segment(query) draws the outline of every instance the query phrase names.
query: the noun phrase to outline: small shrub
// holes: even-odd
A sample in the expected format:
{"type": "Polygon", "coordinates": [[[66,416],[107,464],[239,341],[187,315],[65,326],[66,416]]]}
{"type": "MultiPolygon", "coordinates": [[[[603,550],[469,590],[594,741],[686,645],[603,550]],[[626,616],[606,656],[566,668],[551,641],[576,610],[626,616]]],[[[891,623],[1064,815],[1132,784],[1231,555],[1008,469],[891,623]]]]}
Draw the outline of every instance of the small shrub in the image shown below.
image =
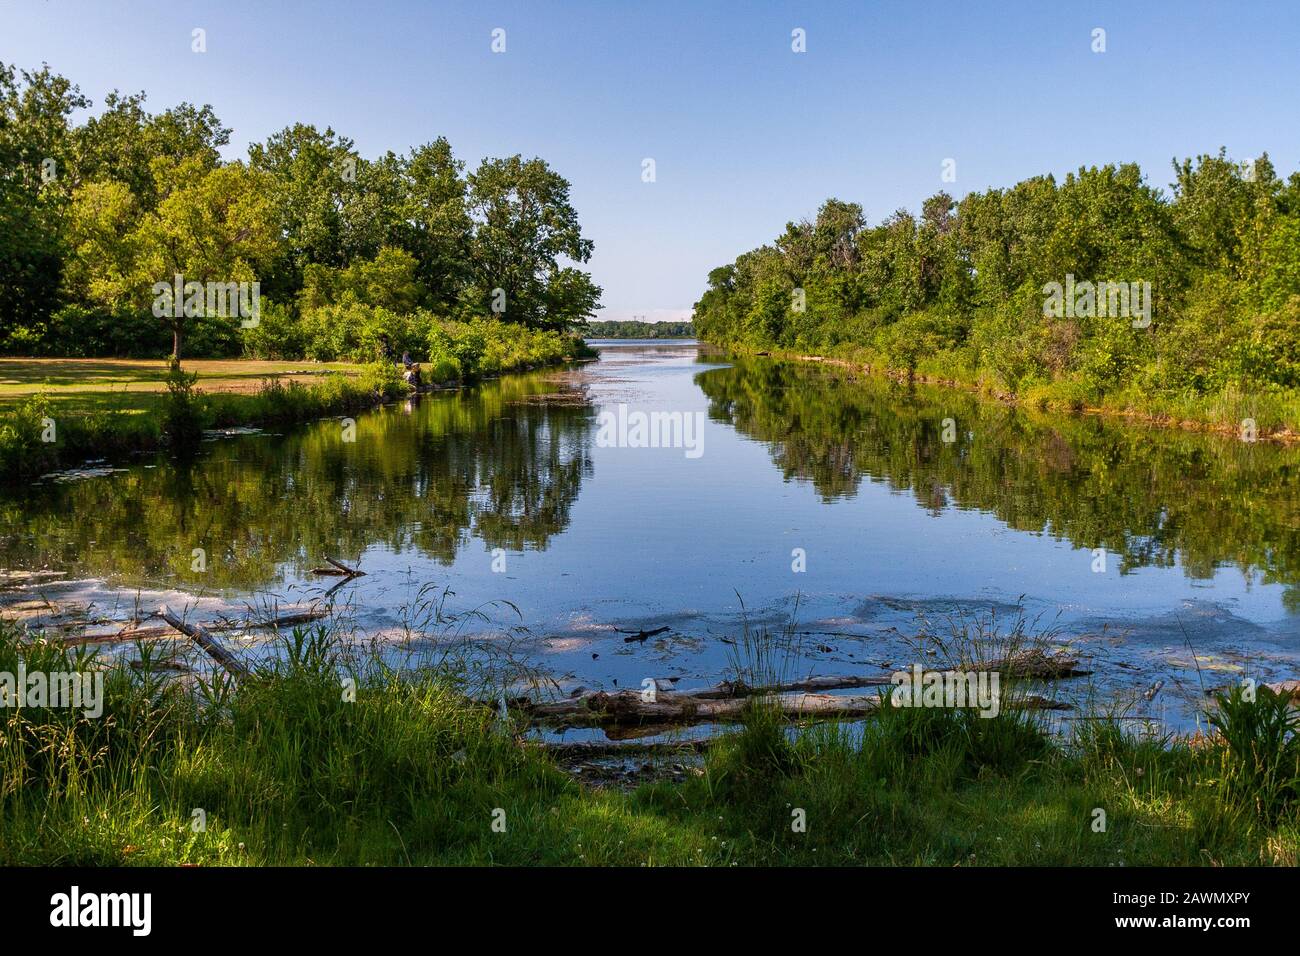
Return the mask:
{"type": "Polygon", "coordinates": [[[1229,693],[1216,695],[1217,710],[1208,715],[1209,722],[1218,732],[1226,748],[1222,781],[1227,797],[1252,804],[1262,820],[1273,821],[1292,805],[1300,791],[1300,741],[1297,737],[1300,718],[1292,709],[1289,695],[1279,694],[1264,685],[1255,689],[1255,699],[1251,700],[1240,685],[1229,693]]]}
{"type": "Polygon", "coordinates": [[[162,415],[162,432],[169,446],[176,450],[193,448],[201,437],[207,418],[207,408],[204,398],[194,390],[199,375],[183,371],[178,359],[172,357],[166,381],[167,393],[162,415]]]}

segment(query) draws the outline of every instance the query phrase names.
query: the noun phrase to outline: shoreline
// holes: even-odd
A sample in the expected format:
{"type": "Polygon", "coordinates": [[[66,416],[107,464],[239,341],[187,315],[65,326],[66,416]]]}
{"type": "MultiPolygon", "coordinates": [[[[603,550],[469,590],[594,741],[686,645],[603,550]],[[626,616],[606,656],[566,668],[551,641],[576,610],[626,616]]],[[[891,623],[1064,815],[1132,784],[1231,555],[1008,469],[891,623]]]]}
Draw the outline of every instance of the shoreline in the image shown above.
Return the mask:
{"type": "MultiPolygon", "coordinates": [[[[0,766],[16,785],[0,797],[0,863],[22,865],[77,862],[113,865],[356,865],[360,864],[733,865],[1185,865],[1210,859],[1222,865],[1295,865],[1300,853],[1288,794],[1258,787],[1249,754],[1284,764],[1288,753],[1251,750],[1232,697],[1219,700],[1223,732],[1156,742],[1105,714],[1071,724],[1068,735],[1054,733],[1038,709],[1007,708],[988,718],[966,706],[877,707],[850,725],[785,718],[762,697],[735,712],[727,730],[703,741],[683,735],[666,740],[538,740],[518,699],[500,708],[493,688],[467,685],[455,661],[398,676],[371,658],[355,659],[342,642],[309,634],[298,642],[310,650],[289,660],[248,662],[250,669],[177,675],[164,659],[118,662],[103,673],[91,713],[38,701],[12,712],[0,766]],[[44,740],[57,736],[69,758],[46,762],[44,740]],[[204,810],[206,829],[190,827],[195,806],[204,810]],[[1108,827],[1092,827],[1097,807],[1105,808],[1108,827]],[[155,694],[161,680],[174,684],[176,693],[155,694]],[[111,728],[94,714],[115,714],[111,728]]],[[[54,643],[26,643],[0,624],[0,672],[90,673],[91,663],[54,643]]],[[[1284,702],[1260,691],[1270,707],[1284,702]]]]}
{"type": "MultiPolygon", "coordinates": [[[[548,362],[527,362],[490,375],[479,375],[412,386],[402,381],[396,365],[389,369],[374,364],[355,376],[330,371],[307,383],[268,378],[256,392],[204,392],[198,387],[190,399],[196,412],[192,430],[181,436],[181,444],[197,441],[205,431],[299,425],[349,412],[368,412],[416,395],[455,391],[492,379],[591,360],[591,356],[581,353],[548,362]]],[[[91,462],[124,460],[133,455],[164,453],[173,442],[165,431],[166,408],[161,405],[137,412],[104,408],[57,417],[57,408],[36,407],[39,393],[0,411],[0,490],[53,473],[74,470],[91,462]],[[42,440],[46,422],[56,422],[56,442],[42,440]]],[[[158,393],[165,402],[166,391],[158,393]]]]}
{"type": "MultiPolygon", "coordinates": [[[[1231,425],[1206,419],[1180,418],[1172,414],[1102,405],[1076,405],[1059,399],[1018,395],[1011,392],[997,391],[977,383],[917,372],[911,375],[899,370],[850,359],[780,350],[758,350],[701,341],[705,345],[748,357],[763,357],[836,367],[860,375],[889,379],[902,384],[911,382],[958,390],[1009,406],[1075,416],[1089,416],[1124,421],[1128,423],[1228,438],[1247,444],[1251,442],[1240,437],[1240,424],[1231,425]]],[[[1300,443],[1300,431],[1284,426],[1258,430],[1254,441],[1288,445],[1300,443]]],[[[1255,395],[1240,396],[1248,401],[1255,395]]]]}

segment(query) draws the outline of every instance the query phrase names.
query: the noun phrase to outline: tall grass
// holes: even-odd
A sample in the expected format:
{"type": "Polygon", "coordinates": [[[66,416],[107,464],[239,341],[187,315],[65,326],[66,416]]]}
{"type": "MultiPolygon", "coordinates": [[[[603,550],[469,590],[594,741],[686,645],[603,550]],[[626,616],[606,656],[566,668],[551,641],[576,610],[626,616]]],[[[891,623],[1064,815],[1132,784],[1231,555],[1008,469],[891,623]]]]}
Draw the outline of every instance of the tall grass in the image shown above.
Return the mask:
{"type": "Polygon", "coordinates": [[[758,708],[739,733],[722,736],[705,755],[699,775],[625,791],[586,789],[471,698],[495,699],[453,655],[438,654],[430,666],[400,667],[330,626],[295,630],[249,680],[235,683],[220,673],[174,676],[158,666],[158,654],[141,644],[139,668],[102,661],[0,624],[0,672],[81,670],[103,670],[106,700],[100,718],[57,708],[0,708],[0,864],[709,864],[1087,864],[1294,863],[1300,851],[1294,780],[1293,718],[1272,698],[1220,700],[1216,737],[1195,742],[1129,734],[1115,721],[1084,722],[1074,738],[1062,740],[1024,713],[1008,709],[991,719],[960,709],[886,707],[864,722],[794,728],[758,708]],[[1105,810],[1105,830],[1093,827],[1097,809],[1105,810]]]}
{"type": "Polygon", "coordinates": [[[1238,684],[1229,693],[1216,695],[1217,709],[1209,714],[1210,724],[1217,730],[1225,745],[1222,755],[1222,782],[1229,798],[1252,806],[1260,818],[1270,822],[1279,819],[1292,807],[1300,793],[1300,717],[1292,708],[1290,695],[1277,693],[1267,686],[1253,687],[1253,693],[1238,684]]]}

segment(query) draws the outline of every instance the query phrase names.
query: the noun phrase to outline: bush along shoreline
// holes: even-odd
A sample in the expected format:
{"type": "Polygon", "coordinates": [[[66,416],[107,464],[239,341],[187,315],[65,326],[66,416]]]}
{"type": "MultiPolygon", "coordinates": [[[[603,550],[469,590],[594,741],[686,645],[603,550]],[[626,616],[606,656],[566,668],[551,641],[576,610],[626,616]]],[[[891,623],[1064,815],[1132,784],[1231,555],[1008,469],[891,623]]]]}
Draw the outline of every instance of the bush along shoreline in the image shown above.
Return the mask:
{"type": "Polygon", "coordinates": [[[390,362],[371,363],[356,377],[333,372],[310,384],[269,378],[252,394],[203,393],[201,379],[173,360],[166,377],[166,389],[155,408],[142,413],[111,408],[111,393],[104,392],[104,406],[79,414],[62,415],[46,394],[38,394],[0,411],[0,482],[13,483],[93,461],[121,458],[133,453],[169,450],[178,453],[192,452],[207,430],[237,427],[289,426],[328,416],[369,410],[417,391],[465,385],[486,378],[589,358],[597,354],[576,335],[552,330],[533,330],[490,320],[437,324],[428,336],[429,346],[414,352],[420,385],[404,382],[401,366],[390,362]]]}
{"type": "Polygon", "coordinates": [[[235,675],[219,668],[180,680],[147,642],[136,645],[139,661],[105,664],[90,653],[0,622],[0,673],[29,675],[0,711],[0,865],[927,865],[1296,865],[1300,852],[1300,742],[1289,698],[1264,687],[1221,694],[1209,719],[1212,734],[1179,739],[1127,731],[1123,721],[1102,716],[1076,722],[1069,734],[1052,732],[1041,711],[1005,708],[991,716],[968,707],[884,705],[855,723],[791,723],[756,699],[720,737],[658,751],[662,772],[607,785],[588,756],[575,763],[527,732],[527,722],[476,701],[498,699],[462,661],[399,670],[359,653],[326,625],[295,629],[271,658],[235,675]],[[35,674],[58,675],[48,686],[81,691],[81,698],[36,697],[30,686],[35,674]]]}

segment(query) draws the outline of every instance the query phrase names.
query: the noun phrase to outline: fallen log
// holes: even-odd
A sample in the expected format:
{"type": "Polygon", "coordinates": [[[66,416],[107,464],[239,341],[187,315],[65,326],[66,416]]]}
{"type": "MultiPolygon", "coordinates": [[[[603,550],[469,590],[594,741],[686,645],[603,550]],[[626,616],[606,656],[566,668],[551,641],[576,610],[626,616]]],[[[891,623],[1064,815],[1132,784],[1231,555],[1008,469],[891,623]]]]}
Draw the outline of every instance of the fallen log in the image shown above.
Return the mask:
{"type": "MultiPolygon", "coordinates": [[[[334,573],[340,573],[349,577],[354,577],[365,576],[365,572],[354,569],[343,563],[326,555],[325,560],[336,569],[334,573]]],[[[319,569],[315,573],[330,573],[319,569]]]]}
{"type": "Polygon", "coordinates": [[[814,676],[801,680],[769,685],[751,686],[741,681],[725,681],[712,686],[693,690],[677,691],[656,681],[657,690],[661,693],[670,693],[701,699],[718,699],[793,691],[817,691],[858,688],[872,686],[886,686],[892,683],[891,677],[883,675],[848,675],[840,676],[829,675],[825,676],[814,676]]]}
{"type": "Polygon", "coordinates": [[[229,620],[208,626],[210,630],[267,629],[278,629],[316,621],[328,616],[329,610],[313,608],[285,613],[263,620],[249,620],[243,621],[229,620]]]}
{"type": "Polygon", "coordinates": [[[182,662],[173,660],[153,661],[147,663],[143,660],[137,659],[131,659],[128,665],[133,669],[139,671],[170,671],[180,673],[192,672],[192,668],[182,662]]]}
{"type": "Polygon", "coordinates": [[[183,633],[195,642],[229,673],[238,678],[246,678],[251,676],[251,672],[200,625],[187,623],[177,616],[165,605],[161,605],[156,613],[170,625],[183,633]]]}
{"type": "Polygon", "coordinates": [[[651,630],[640,630],[636,632],[621,631],[616,628],[617,633],[622,633],[631,635],[623,638],[625,643],[639,642],[643,643],[647,639],[670,630],[670,626],[662,626],[651,630]]]}
{"type": "MultiPolygon", "coordinates": [[[[758,695],[771,695],[797,691],[810,692],[878,686],[888,686],[895,682],[890,675],[825,675],[777,684],[752,687],[741,681],[725,681],[709,687],[678,691],[656,679],[656,700],[672,701],[683,700],[717,700],[740,699],[758,695]]],[[[611,696],[603,691],[586,691],[563,700],[551,702],[534,702],[524,697],[514,702],[537,718],[562,717],[590,710],[592,702],[611,696]]],[[[645,695],[643,690],[626,690],[615,692],[618,696],[629,695],[642,699],[645,695]]]]}
{"type": "Polygon", "coordinates": [[[784,716],[794,718],[811,716],[842,717],[862,716],[878,709],[880,699],[877,695],[853,696],[801,693],[719,699],[695,698],[685,695],[661,694],[653,701],[644,700],[640,691],[621,691],[610,694],[598,693],[580,701],[586,706],[563,715],[554,713],[548,717],[561,723],[594,721],[601,725],[636,724],[646,722],[666,724],[721,722],[739,720],[748,708],[756,705],[769,706],[784,716]]]}
{"type": "Polygon", "coordinates": [[[984,661],[969,661],[951,665],[948,669],[960,671],[976,671],[997,672],[1009,677],[1036,679],[1051,679],[1090,675],[1092,671],[1079,669],[1079,660],[1061,651],[1051,653],[1035,648],[984,661]]]}
{"type": "Polygon", "coordinates": [[[36,571],[20,570],[6,570],[0,572],[0,587],[27,585],[32,583],[49,581],[67,576],[67,572],[61,571],[40,570],[36,571]]]}
{"type": "MultiPolygon", "coordinates": [[[[176,636],[171,626],[141,626],[129,624],[117,632],[61,638],[56,642],[63,646],[81,646],[91,644],[163,639],[176,636]]],[[[208,631],[226,631],[244,629],[277,629],[315,621],[328,616],[328,610],[313,609],[305,611],[297,611],[261,621],[217,621],[204,625],[208,631]]]]}
{"type": "MultiPolygon", "coordinates": [[[[879,695],[839,695],[802,692],[779,694],[754,694],[725,698],[702,697],[687,693],[657,693],[651,701],[639,690],[624,690],[611,693],[597,692],[573,699],[539,704],[524,701],[521,706],[531,721],[556,726],[615,726],[646,723],[662,725],[739,721],[750,706],[770,707],[786,718],[820,717],[841,719],[865,716],[877,710],[883,698],[879,695]]],[[[1021,695],[1004,701],[1006,706],[1021,709],[1069,709],[1069,705],[1042,697],[1021,695]]]]}
{"type": "Polygon", "coordinates": [[[81,646],[93,644],[159,639],[176,636],[174,629],[166,626],[124,628],[116,632],[68,637],[58,639],[57,643],[64,647],[81,646]]]}

